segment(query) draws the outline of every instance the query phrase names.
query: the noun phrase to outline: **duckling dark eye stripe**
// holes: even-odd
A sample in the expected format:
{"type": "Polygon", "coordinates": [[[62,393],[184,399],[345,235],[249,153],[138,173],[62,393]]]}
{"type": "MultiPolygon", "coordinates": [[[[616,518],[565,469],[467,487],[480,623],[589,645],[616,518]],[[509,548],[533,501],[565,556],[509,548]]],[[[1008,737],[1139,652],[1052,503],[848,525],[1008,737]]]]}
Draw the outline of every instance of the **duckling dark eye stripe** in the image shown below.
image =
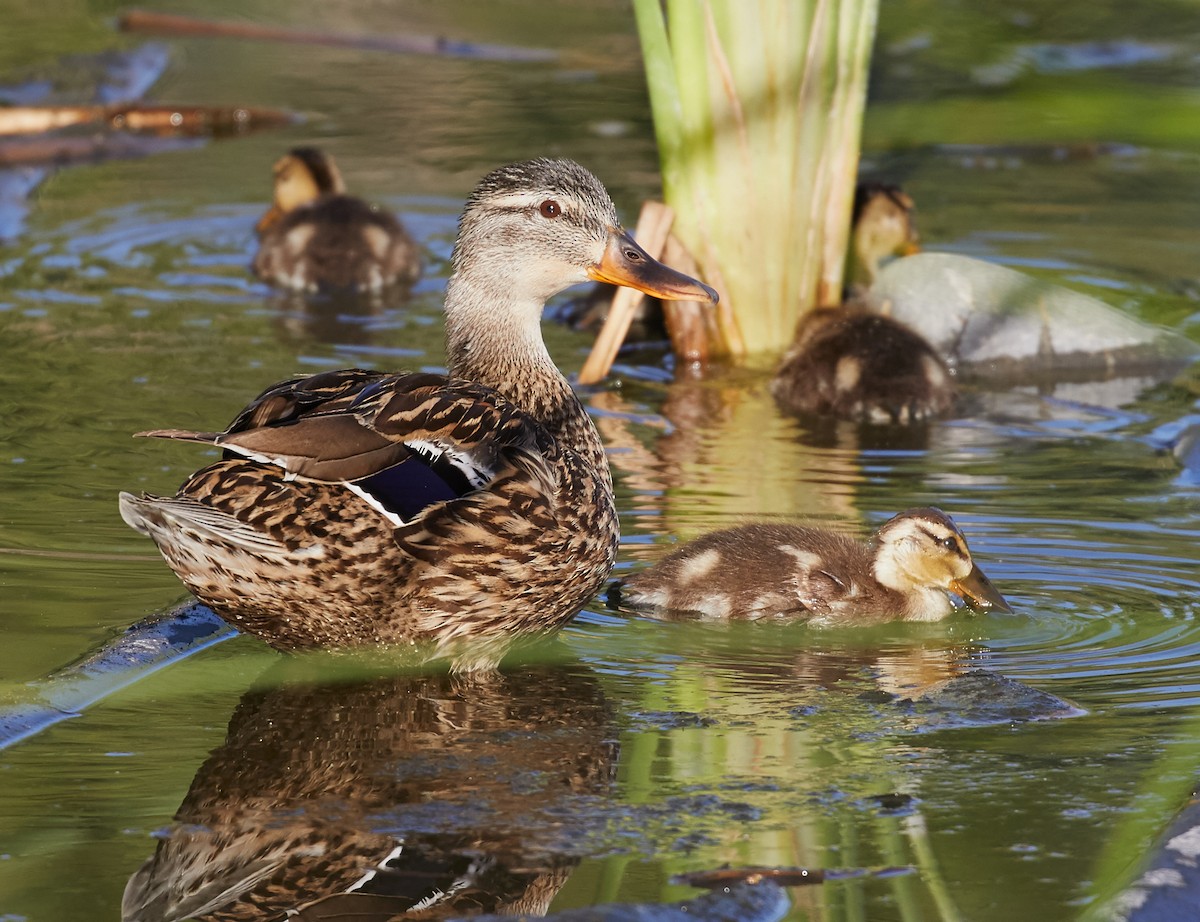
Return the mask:
{"type": "MultiPolygon", "coordinates": [[[[922,526],[918,525],[918,529],[927,537],[935,543],[940,544],[942,538],[922,526]]],[[[961,540],[956,540],[954,548],[956,555],[965,560],[969,559],[961,540]]]]}

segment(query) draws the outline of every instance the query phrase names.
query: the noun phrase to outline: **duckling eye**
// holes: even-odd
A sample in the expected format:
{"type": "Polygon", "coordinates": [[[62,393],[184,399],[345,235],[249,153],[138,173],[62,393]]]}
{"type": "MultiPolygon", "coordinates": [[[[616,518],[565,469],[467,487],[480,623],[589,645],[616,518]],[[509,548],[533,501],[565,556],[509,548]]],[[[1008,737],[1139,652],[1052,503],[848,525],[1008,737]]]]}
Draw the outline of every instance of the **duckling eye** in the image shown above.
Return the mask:
{"type": "Polygon", "coordinates": [[[539,207],[539,211],[542,216],[546,218],[556,218],[562,213],[560,204],[554,200],[549,199],[542,202],[539,207]]]}
{"type": "Polygon", "coordinates": [[[948,550],[957,550],[957,540],[951,535],[940,540],[940,545],[948,550]]]}

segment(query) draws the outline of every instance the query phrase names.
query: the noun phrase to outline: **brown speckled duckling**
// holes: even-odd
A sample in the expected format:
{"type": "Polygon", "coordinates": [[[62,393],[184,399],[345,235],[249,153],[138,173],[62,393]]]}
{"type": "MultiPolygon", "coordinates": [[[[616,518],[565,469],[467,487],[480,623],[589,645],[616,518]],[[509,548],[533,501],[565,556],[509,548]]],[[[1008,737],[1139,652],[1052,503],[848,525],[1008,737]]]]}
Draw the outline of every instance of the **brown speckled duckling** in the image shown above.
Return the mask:
{"type": "Polygon", "coordinates": [[[959,597],[975,610],[1012,610],[973,560],[961,532],[949,516],[934,507],[908,509],[887,521],[867,544],[822,529],[783,524],[752,524],[710,533],[678,549],[656,565],[627,579],[618,591],[622,602],[636,608],[693,613],[711,619],[786,618],[830,625],[875,623],[893,620],[938,621],[955,610],[949,594],[959,597]]]}
{"type": "MultiPolygon", "coordinates": [[[[955,393],[953,376],[940,356],[922,336],[898,321],[851,301],[846,306],[817,308],[800,320],[794,341],[784,357],[771,384],[772,395],[784,410],[800,415],[830,416],[876,423],[907,424],[942,415],[954,407],[955,393]]],[[[917,237],[911,214],[912,200],[895,186],[861,183],[856,192],[851,254],[847,267],[848,293],[860,296],[873,282],[883,257],[915,250],[917,237]]]]}
{"type": "Polygon", "coordinates": [[[602,443],[589,417],[549,355],[539,329],[545,299],[567,286],[591,279],[630,285],[662,298],[716,299],[710,288],[653,260],[621,229],[614,206],[597,178],[570,160],[537,160],[497,169],[481,181],[463,211],[445,302],[449,375],[342,370],[281,382],[262,392],[224,432],[156,431],[142,434],[221,447],[225,457],[191,476],[174,497],[120,495],[121,514],[130,526],[151,537],[186,586],[229,622],[282,649],[430,642],[459,669],[492,667],[513,635],[561,627],[595,593],[611,569],[619,534],[610,473],[602,443]],[[458,651],[459,640],[470,640],[469,652],[458,651]]]}
{"type": "Polygon", "coordinates": [[[332,157],[315,148],[296,148],[275,163],[273,204],[256,226],[261,243],[252,265],[257,276],[275,286],[306,292],[338,290],[377,292],[393,286],[409,287],[420,275],[421,263],[418,247],[395,216],[346,193],[345,185],[332,157]]]}

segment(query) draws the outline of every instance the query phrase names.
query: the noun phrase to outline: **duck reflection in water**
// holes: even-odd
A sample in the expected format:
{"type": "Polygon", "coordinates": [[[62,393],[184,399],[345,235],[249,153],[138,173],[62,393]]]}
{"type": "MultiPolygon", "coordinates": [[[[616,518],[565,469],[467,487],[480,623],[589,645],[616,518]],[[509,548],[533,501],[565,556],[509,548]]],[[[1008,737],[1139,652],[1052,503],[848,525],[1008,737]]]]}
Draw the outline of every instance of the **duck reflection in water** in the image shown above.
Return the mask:
{"type": "Polygon", "coordinates": [[[572,809],[608,792],[617,759],[610,710],[595,677],[581,666],[527,668],[483,677],[393,676],[360,684],[281,684],[247,693],[232,717],[226,740],[199,769],[169,832],[126,886],[122,919],[146,922],[173,920],[345,919],[367,922],[397,917],[431,919],[485,912],[543,914],[579,859],[570,852],[582,838],[569,819],[572,809]]]}
{"type": "Polygon", "coordinates": [[[395,323],[410,300],[410,292],[406,289],[389,289],[385,297],[375,296],[369,297],[355,293],[335,292],[307,295],[288,291],[274,292],[264,301],[273,318],[273,325],[281,341],[290,344],[318,343],[335,346],[350,347],[376,345],[379,330],[395,323]]]}

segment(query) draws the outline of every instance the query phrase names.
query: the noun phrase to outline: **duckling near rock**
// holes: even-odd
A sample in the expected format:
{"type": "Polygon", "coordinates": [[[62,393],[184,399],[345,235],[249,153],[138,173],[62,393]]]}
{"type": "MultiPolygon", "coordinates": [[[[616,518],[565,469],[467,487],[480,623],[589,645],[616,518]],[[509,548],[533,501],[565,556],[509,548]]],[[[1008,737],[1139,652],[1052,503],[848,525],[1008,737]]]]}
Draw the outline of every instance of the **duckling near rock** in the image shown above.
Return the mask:
{"type": "Polygon", "coordinates": [[[795,341],[784,357],[770,385],[772,395],[784,410],[799,415],[830,416],[878,424],[909,424],[940,416],[955,406],[955,386],[951,370],[923,337],[895,319],[858,306],[814,309],[800,320],[795,341]]]}
{"type": "Polygon", "coordinates": [[[913,508],[892,517],[867,544],[826,530],[787,524],[752,524],[710,533],[675,551],[658,564],[627,579],[617,590],[620,601],[633,607],[665,612],[687,612],[715,620],[779,618],[809,621],[821,625],[871,624],[894,620],[938,621],[955,611],[951,593],[976,611],[1012,609],[971,558],[964,536],[949,516],[933,507],[913,508]]]}
{"type": "Polygon", "coordinates": [[[535,160],[498,169],[482,179],[463,210],[445,301],[449,376],[343,369],[281,382],[266,389],[222,433],[159,429],[142,435],[197,442],[222,449],[224,457],[192,475],[174,496],[120,495],[121,514],[131,527],[151,537],[183,583],[223,618],[281,649],[421,644],[459,669],[491,669],[516,635],[560,628],[597,591],[611,568],[620,536],[612,480],[603,445],[591,419],[546,350],[539,323],[547,297],[587,279],[629,285],[661,298],[716,301],[715,291],[655,261],[622,229],[609,195],[594,175],[569,160],[535,160]]]}
{"type": "Polygon", "coordinates": [[[918,238],[912,218],[912,200],[895,186],[863,183],[856,188],[852,242],[847,267],[847,294],[853,298],[845,307],[816,308],[802,317],[793,343],[785,355],[771,383],[771,392],[783,410],[800,415],[832,416],[874,423],[909,424],[945,414],[955,405],[954,377],[940,356],[922,336],[900,322],[865,307],[853,300],[870,288],[885,257],[913,252],[918,238]]]}
{"type": "Polygon", "coordinates": [[[306,292],[341,290],[375,293],[394,286],[408,287],[420,276],[421,262],[417,245],[395,216],[345,192],[345,185],[333,158],[316,148],[295,148],[275,163],[273,204],[255,226],[261,243],[252,264],[255,275],[275,286],[306,292]]]}

